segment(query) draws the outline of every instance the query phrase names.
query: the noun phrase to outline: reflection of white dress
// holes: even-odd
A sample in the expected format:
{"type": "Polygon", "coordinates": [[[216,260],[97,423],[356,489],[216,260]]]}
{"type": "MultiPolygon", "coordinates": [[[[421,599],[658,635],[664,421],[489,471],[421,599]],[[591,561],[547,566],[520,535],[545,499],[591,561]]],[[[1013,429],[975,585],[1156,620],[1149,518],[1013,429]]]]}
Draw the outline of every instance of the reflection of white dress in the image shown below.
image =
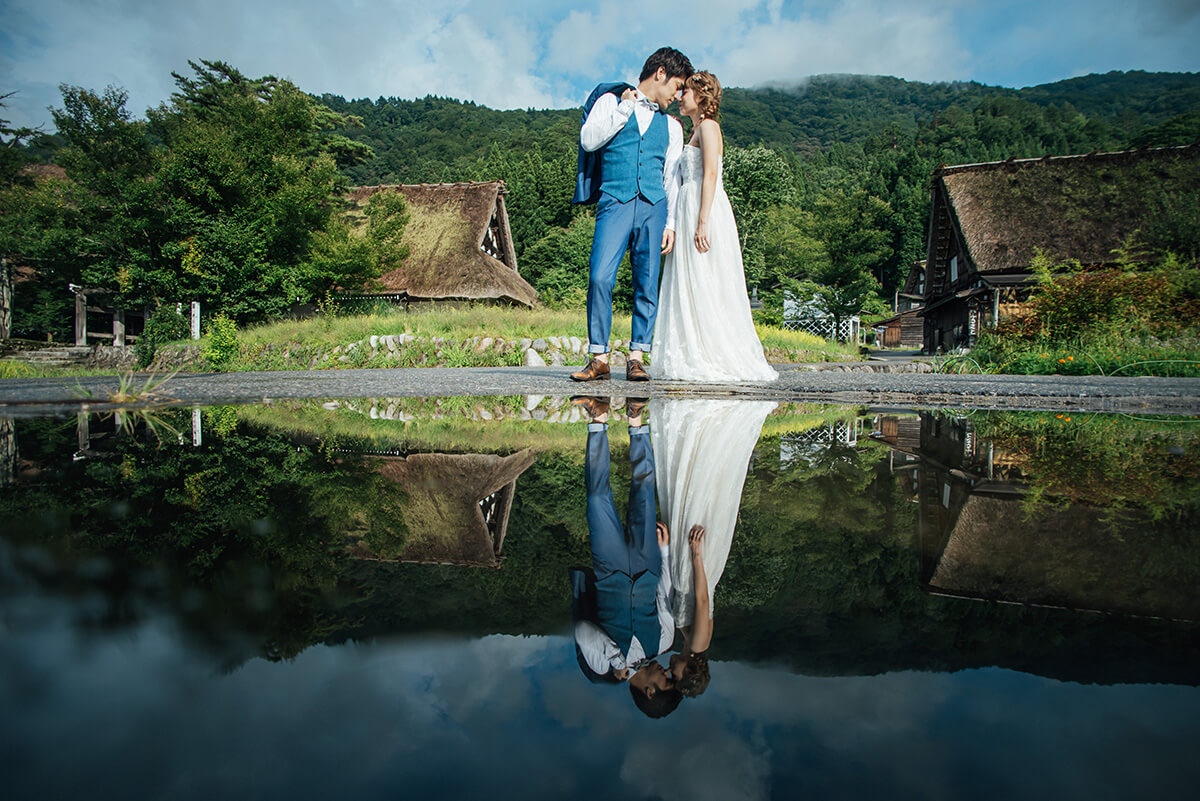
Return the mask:
{"type": "Polygon", "coordinates": [[[666,256],[658,303],[658,311],[649,370],[654,378],[681,379],[700,381],[773,381],[778,374],[768,365],[752,321],[736,224],[731,206],[719,175],[709,219],[710,250],[706,253],[698,252],[693,241],[699,215],[703,168],[701,150],[685,145],[681,162],[682,184],[677,204],[675,248],[666,256]]]}
{"type": "Polygon", "coordinates": [[[706,530],[702,554],[711,595],[724,570],[731,544],[749,461],[767,415],[777,406],[774,402],[714,400],[656,400],[650,404],[650,419],[660,514],[670,529],[669,559],[674,595],[671,610],[677,626],[690,625],[694,614],[695,592],[688,534],[693,524],[702,524],[706,530]]]}

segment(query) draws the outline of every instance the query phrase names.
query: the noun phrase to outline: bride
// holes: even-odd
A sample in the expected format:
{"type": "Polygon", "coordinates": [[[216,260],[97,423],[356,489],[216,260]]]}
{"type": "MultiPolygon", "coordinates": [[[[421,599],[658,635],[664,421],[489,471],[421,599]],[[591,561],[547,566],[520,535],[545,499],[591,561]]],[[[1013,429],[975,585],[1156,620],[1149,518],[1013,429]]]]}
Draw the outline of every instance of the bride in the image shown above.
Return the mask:
{"type": "Polygon", "coordinates": [[[686,80],[679,103],[680,112],[692,118],[693,133],[681,156],[682,183],[677,206],[677,244],[666,257],[659,299],[650,371],[654,378],[700,381],[774,381],[779,375],[768,365],[752,322],[737,229],[732,209],[721,180],[723,143],[718,117],[721,89],[714,74],[699,71],[686,80]]]}

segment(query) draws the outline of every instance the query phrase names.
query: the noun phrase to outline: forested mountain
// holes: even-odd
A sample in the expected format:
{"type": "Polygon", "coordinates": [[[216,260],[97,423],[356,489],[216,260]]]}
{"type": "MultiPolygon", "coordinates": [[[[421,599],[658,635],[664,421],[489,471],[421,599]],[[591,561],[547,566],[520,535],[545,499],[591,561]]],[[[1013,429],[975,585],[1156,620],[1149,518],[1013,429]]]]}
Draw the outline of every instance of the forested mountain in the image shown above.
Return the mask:
{"type": "MultiPolygon", "coordinates": [[[[1175,116],[1200,110],[1200,73],[1151,73],[1136,71],[1087,76],[1021,89],[988,86],[974,82],[926,83],[881,76],[816,76],[796,86],[755,89],[728,88],[724,95],[722,119],[728,143],[742,148],[759,144],[804,158],[839,144],[861,144],[882,133],[897,131],[913,135],[924,129],[957,122],[987,102],[988,116],[1008,117],[1028,128],[1032,119],[1060,136],[1045,147],[1082,143],[1121,147],[1149,128],[1163,124],[1175,116]],[[1065,132],[1073,129],[1085,131],[1073,141],[1065,132]]],[[[332,94],[318,98],[336,111],[362,117],[365,127],[347,134],[373,147],[376,157],[349,172],[355,182],[445,180],[484,156],[490,147],[525,148],[535,144],[550,151],[573,150],[579,119],[579,110],[497,111],[472,103],[432,97],[415,100],[393,98],[348,101],[332,94]]],[[[979,141],[990,148],[1009,145],[1000,129],[980,131],[979,141]]]]}

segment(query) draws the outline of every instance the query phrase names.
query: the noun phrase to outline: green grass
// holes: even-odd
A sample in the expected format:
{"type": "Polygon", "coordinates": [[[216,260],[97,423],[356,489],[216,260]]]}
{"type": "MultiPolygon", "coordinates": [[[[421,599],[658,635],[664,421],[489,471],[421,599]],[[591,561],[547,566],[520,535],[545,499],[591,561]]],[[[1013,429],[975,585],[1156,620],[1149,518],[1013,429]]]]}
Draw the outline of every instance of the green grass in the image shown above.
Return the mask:
{"type": "MultiPolygon", "coordinates": [[[[325,368],[513,366],[522,364],[523,354],[515,345],[521,339],[574,336],[587,341],[586,318],[583,310],[529,309],[494,306],[457,307],[447,306],[408,312],[401,311],[329,317],[302,321],[281,321],[246,329],[238,333],[239,352],[220,368],[231,371],[325,368]],[[411,334],[417,339],[392,354],[383,349],[373,357],[365,346],[332,354],[333,349],[378,336],[411,334]],[[503,350],[479,351],[465,341],[475,338],[492,337],[509,343],[503,350]],[[435,344],[435,337],[446,341],[435,344]]],[[[787,363],[852,360],[859,358],[856,347],[825,341],[807,333],[761,325],[756,328],[771,361],[787,363]]],[[[614,316],[612,338],[626,343],[631,335],[631,321],[628,315],[614,316]]],[[[584,354],[566,354],[568,364],[582,364],[586,359],[584,354]]],[[[179,347],[186,343],[174,343],[165,347],[179,347]]],[[[202,350],[208,340],[199,341],[202,350]]]]}
{"type": "Polygon", "coordinates": [[[114,369],[106,369],[75,367],[57,367],[31,364],[27,362],[15,360],[0,360],[0,379],[32,378],[55,377],[121,375],[121,371],[114,369]]]}
{"type": "Polygon", "coordinates": [[[1200,340],[1194,336],[1163,339],[1146,336],[1130,336],[1114,331],[1095,331],[1074,338],[1061,340],[1007,341],[988,335],[965,357],[952,357],[941,364],[949,371],[997,373],[1031,375],[1078,375],[1200,377],[1200,340]]]}

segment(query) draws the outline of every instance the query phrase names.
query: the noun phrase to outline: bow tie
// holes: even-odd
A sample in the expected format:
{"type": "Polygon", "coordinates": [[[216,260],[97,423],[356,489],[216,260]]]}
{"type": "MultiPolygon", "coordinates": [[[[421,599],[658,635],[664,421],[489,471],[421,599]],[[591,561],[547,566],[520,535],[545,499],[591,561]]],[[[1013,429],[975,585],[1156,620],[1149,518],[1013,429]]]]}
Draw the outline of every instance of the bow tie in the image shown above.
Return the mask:
{"type": "Polygon", "coordinates": [[[644,96],[639,96],[635,98],[635,103],[643,106],[653,111],[662,113],[662,110],[657,103],[644,96]]]}

